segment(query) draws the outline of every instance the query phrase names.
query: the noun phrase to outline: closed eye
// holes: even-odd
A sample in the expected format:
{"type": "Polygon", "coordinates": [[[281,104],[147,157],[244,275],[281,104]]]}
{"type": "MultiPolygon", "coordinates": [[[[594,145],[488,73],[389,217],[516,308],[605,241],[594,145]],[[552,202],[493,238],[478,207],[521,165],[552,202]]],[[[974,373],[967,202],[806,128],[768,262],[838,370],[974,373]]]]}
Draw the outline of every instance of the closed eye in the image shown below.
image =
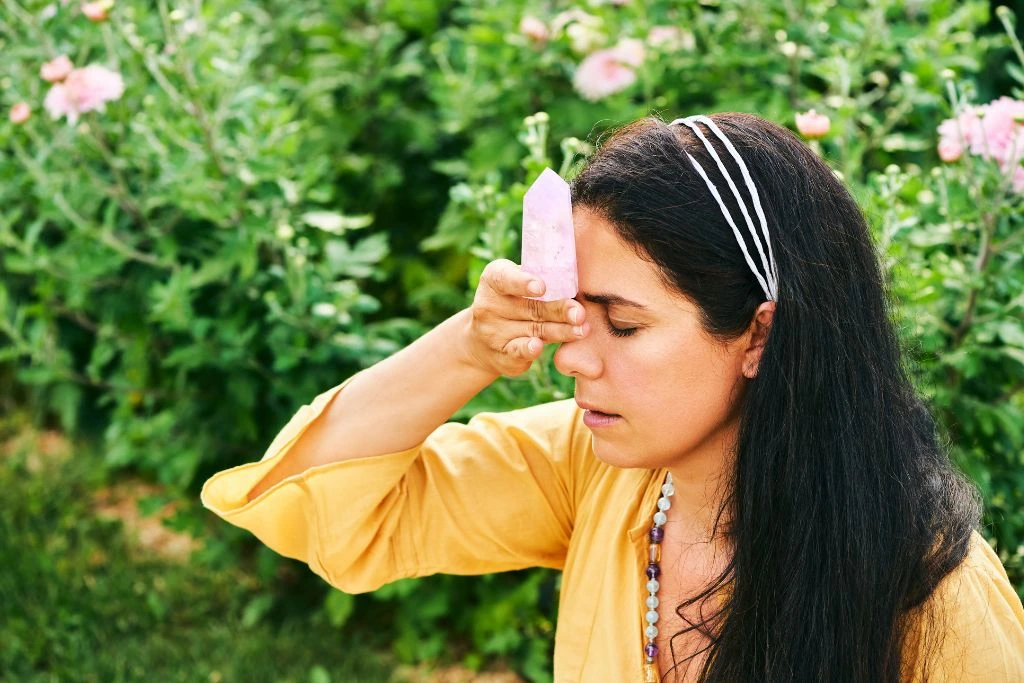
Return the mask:
{"type": "Polygon", "coordinates": [[[620,328],[616,327],[609,321],[607,326],[609,331],[613,336],[622,337],[627,337],[633,335],[637,331],[638,327],[626,328],[620,328]]]}
{"type": "MultiPolygon", "coordinates": [[[[586,295],[584,297],[588,302],[600,304],[605,314],[606,326],[610,334],[617,337],[629,337],[636,333],[639,327],[620,328],[613,325],[608,314],[608,303],[605,297],[598,297],[586,295]]],[[[578,296],[574,298],[578,301],[581,297],[578,296]]]]}

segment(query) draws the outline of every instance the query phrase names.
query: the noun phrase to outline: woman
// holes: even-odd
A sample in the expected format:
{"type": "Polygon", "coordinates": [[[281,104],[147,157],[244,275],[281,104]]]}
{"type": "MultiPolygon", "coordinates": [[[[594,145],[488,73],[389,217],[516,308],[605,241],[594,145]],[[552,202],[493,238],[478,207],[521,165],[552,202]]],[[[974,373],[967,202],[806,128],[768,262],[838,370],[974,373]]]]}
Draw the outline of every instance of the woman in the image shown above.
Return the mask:
{"type": "Polygon", "coordinates": [[[325,580],[347,592],[369,591],[398,578],[440,572],[471,574],[540,566],[564,569],[555,652],[555,681],[769,681],[1024,680],[1024,612],[997,557],[976,531],[980,515],[975,491],[951,466],[937,439],[933,421],[904,372],[869,229],[850,195],[825,164],[788,131],[752,115],[722,114],[664,122],[651,117],[628,125],[610,137],[571,184],[580,291],[573,301],[539,302],[532,277],[507,260],[487,265],[472,305],[392,357],[354,376],[302,408],[259,461],[216,474],[204,487],[203,504],[282,554],[303,560],[325,580]],[[520,375],[539,356],[544,343],[557,343],[556,368],[576,379],[575,399],[476,416],[466,426],[445,421],[499,375],[520,375]]]}

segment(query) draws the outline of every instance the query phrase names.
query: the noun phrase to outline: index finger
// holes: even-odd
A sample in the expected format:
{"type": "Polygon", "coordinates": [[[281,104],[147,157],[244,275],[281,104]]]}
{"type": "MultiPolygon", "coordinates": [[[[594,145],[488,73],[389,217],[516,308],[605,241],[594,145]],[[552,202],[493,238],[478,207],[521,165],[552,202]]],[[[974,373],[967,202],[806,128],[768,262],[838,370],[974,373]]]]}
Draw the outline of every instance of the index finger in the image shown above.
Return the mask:
{"type": "Polygon", "coordinates": [[[526,297],[543,295],[547,288],[540,277],[523,271],[520,266],[507,259],[501,259],[489,263],[480,277],[487,280],[491,288],[498,294],[526,297]]]}

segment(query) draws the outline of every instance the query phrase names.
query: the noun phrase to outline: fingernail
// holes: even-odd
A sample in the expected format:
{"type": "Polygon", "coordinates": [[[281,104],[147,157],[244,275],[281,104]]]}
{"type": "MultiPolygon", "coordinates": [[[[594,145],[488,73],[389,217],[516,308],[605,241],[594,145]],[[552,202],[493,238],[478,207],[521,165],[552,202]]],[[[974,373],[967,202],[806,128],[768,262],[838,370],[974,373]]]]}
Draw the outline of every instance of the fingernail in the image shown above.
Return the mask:
{"type": "Polygon", "coordinates": [[[578,336],[583,336],[584,334],[583,326],[574,326],[573,328],[573,332],[578,336]]]}
{"type": "Polygon", "coordinates": [[[531,281],[528,286],[528,290],[531,294],[536,295],[540,295],[543,290],[541,283],[537,281],[531,281]]]}
{"type": "Polygon", "coordinates": [[[572,323],[578,323],[580,318],[581,312],[579,308],[575,307],[571,309],[569,316],[572,323]]]}

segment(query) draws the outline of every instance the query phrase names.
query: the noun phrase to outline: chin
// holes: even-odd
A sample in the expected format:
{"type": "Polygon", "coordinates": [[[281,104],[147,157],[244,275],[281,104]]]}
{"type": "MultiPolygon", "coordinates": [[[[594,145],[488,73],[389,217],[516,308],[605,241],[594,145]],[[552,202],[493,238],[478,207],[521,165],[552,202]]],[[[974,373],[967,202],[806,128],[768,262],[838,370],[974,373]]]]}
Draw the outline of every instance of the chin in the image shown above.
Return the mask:
{"type": "Polygon", "coordinates": [[[602,462],[611,466],[625,469],[632,468],[644,468],[653,469],[663,466],[659,464],[647,462],[643,455],[630,448],[611,443],[605,438],[600,435],[592,434],[592,448],[596,458],[602,462]]]}

